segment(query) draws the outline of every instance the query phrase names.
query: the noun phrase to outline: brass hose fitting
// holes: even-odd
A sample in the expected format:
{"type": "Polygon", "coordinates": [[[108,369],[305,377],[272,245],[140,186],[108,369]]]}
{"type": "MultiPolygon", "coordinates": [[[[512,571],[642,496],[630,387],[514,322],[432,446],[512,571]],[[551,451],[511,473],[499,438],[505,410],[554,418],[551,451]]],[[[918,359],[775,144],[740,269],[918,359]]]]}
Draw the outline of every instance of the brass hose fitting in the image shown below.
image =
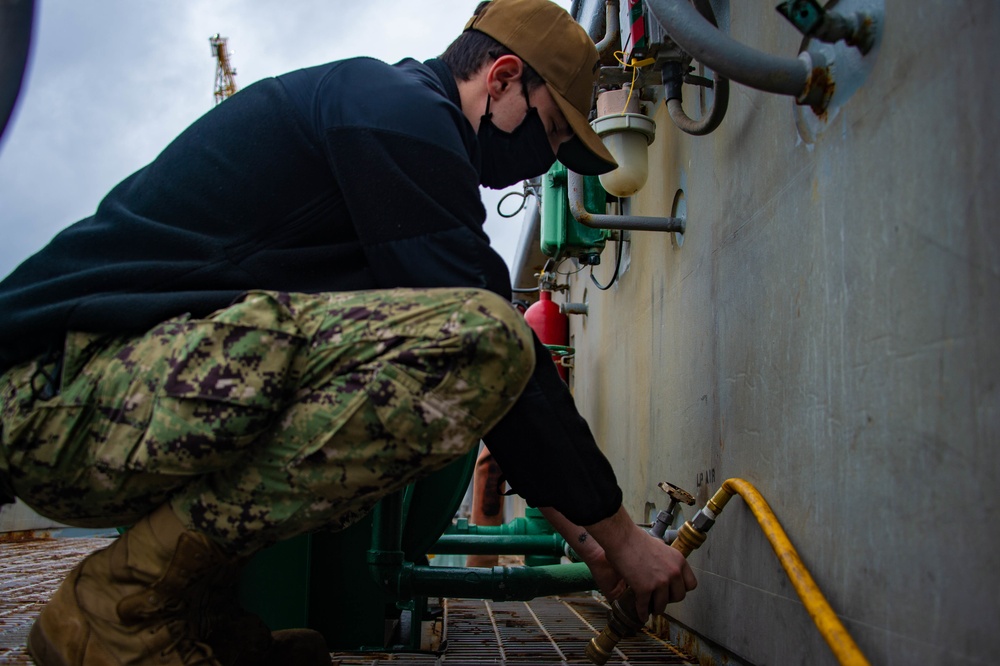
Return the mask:
{"type": "MultiPolygon", "coordinates": [[[[598,666],[606,664],[613,651],[622,638],[633,636],[644,626],[645,622],[637,617],[635,609],[636,600],[633,588],[627,588],[623,594],[611,604],[608,624],[601,633],[590,641],[584,652],[590,661],[598,666]]],[[[694,526],[690,520],[683,524],[671,546],[680,552],[686,557],[705,542],[707,534],[694,526]]]]}
{"type": "Polygon", "coordinates": [[[608,623],[599,635],[590,640],[585,650],[586,657],[593,663],[599,666],[606,664],[616,646],[623,638],[635,635],[644,624],[635,614],[635,595],[632,588],[627,588],[623,594],[612,603],[608,623]]]}
{"type": "Polygon", "coordinates": [[[707,533],[694,527],[689,520],[682,525],[675,540],[671,546],[682,553],[686,557],[704,543],[707,537],[707,533]]]}

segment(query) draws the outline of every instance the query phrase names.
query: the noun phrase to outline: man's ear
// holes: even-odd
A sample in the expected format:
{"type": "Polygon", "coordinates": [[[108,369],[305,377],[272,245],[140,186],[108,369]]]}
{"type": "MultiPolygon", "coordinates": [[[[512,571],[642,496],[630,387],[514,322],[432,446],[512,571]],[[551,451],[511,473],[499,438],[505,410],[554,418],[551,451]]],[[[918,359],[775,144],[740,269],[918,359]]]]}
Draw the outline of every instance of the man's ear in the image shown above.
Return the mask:
{"type": "Polygon", "coordinates": [[[516,55],[502,55],[491,64],[487,73],[486,84],[488,93],[492,99],[496,100],[514,84],[519,84],[523,73],[524,64],[516,55]]]}

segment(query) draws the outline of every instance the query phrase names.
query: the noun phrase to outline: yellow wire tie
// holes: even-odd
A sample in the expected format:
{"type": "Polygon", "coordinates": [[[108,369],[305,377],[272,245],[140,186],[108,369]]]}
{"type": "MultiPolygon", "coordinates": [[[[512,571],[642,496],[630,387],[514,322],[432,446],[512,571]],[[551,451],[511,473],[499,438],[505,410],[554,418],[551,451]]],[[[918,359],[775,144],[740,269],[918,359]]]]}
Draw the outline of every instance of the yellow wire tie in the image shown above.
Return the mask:
{"type": "Polygon", "coordinates": [[[619,115],[625,116],[634,90],[637,75],[637,69],[641,67],[645,67],[655,63],[655,58],[647,58],[637,61],[632,57],[627,64],[623,58],[626,55],[624,51],[616,51],[614,54],[615,59],[626,69],[630,67],[633,69],[632,76],[632,80],[629,89],[629,93],[626,99],[625,106],[619,115]]]}

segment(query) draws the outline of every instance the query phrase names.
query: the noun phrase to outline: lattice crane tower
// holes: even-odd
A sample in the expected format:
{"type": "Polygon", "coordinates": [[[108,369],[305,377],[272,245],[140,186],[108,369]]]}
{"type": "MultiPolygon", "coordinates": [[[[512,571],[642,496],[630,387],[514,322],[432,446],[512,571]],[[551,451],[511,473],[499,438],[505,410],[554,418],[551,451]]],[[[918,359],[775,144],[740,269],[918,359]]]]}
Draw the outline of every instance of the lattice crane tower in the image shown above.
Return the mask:
{"type": "Polygon", "coordinates": [[[217,63],[215,81],[215,89],[214,96],[216,105],[237,92],[237,85],[235,81],[236,70],[232,66],[227,46],[228,38],[217,34],[209,38],[212,49],[212,54],[216,59],[217,63]]]}

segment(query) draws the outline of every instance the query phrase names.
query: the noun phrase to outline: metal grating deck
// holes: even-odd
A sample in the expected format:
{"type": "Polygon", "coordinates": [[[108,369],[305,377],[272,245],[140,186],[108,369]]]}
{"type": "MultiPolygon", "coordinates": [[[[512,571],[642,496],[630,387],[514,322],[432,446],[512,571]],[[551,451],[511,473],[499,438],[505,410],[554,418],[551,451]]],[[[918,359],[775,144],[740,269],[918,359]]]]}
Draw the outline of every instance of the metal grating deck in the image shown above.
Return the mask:
{"type": "Polygon", "coordinates": [[[111,542],[106,538],[63,538],[59,539],[39,539],[20,542],[0,542],[0,664],[33,664],[24,647],[34,618],[62,580],[77,563],[90,553],[106,546],[111,542]]]}
{"type": "MultiPolygon", "coordinates": [[[[442,666],[457,665],[464,666],[554,664],[590,664],[584,653],[588,641],[596,635],[606,623],[607,607],[597,599],[589,596],[539,598],[529,602],[496,602],[477,600],[447,600],[445,607],[445,651],[438,663],[442,666]]],[[[671,644],[649,634],[644,634],[621,643],[609,664],[644,665],[688,664],[695,663],[671,644]]]]}
{"type": "MultiPolygon", "coordinates": [[[[560,664],[568,666],[589,664],[584,655],[585,644],[604,626],[607,608],[597,599],[587,596],[538,598],[530,602],[500,602],[460,599],[446,599],[441,651],[437,653],[334,653],[334,666],[518,666],[560,664]]],[[[33,664],[24,647],[33,619],[69,570],[89,553],[109,544],[107,538],[59,538],[10,543],[0,541],[0,664],[33,664]]],[[[624,641],[608,664],[637,666],[679,664],[697,664],[696,660],[686,656],[671,644],[648,634],[624,641]]]]}

